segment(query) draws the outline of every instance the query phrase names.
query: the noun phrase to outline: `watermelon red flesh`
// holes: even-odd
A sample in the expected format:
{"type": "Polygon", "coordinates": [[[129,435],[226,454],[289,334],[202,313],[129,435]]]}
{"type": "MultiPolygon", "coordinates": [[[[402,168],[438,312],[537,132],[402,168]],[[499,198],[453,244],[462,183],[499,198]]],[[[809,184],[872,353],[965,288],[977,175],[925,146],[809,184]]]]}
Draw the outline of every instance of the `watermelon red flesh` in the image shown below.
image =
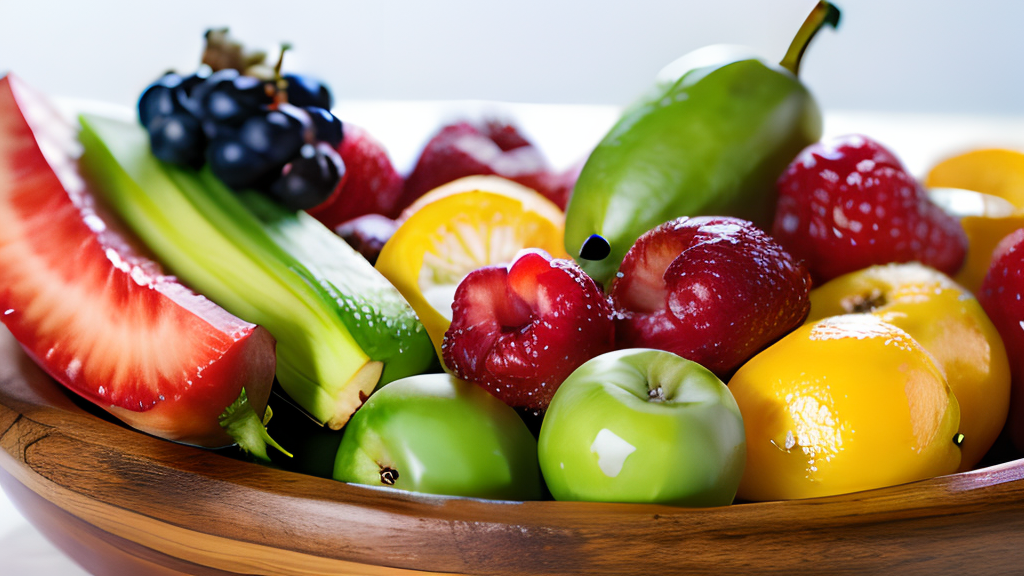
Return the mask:
{"type": "Polygon", "coordinates": [[[59,382],[137,429],[173,440],[212,448],[232,443],[219,424],[219,416],[245,392],[257,414],[263,414],[275,372],[275,342],[266,330],[237,318],[163,274],[161,268],[115,220],[100,208],[78,170],[73,129],[20,80],[9,75],[0,82],[0,318],[29,355],[59,382]]]}

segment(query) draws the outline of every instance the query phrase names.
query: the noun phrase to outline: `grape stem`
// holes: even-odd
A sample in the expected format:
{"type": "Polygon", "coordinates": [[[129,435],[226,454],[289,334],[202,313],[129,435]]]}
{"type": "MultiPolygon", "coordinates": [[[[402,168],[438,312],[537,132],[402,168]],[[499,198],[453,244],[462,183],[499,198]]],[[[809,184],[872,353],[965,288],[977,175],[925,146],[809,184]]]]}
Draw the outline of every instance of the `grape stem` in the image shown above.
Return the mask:
{"type": "Polygon", "coordinates": [[[274,68],[274,84],[275,88],[273,108],[288,102],[287,97],[287,82],[283,78],[281,72],[283,65],[283,59],[286,52],[292,48],[292,44],[287,42],[283,42],[280,49],[279,56],[274,68]]]}

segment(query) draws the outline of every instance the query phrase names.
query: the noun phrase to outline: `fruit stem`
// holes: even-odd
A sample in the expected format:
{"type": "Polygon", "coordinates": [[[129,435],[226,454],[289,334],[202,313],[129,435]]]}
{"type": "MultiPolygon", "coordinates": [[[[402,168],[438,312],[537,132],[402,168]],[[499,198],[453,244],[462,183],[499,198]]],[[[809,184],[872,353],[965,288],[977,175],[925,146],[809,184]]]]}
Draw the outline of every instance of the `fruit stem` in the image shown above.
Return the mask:
{"type": "Polygon", "coordinates": [[[285,42],[281,44],[281,46],[278,60],[274,68],[275,78],[279,80],[281,77],[281,72],[283,65],[283,59],[286,51],[290,50],[292,47],[291,43],[285,42]]]}
{"type": "Polygon", "coordinates": [[[283,59],[286,51],[290,50],[292,47],[291,43],[283,42],[280,48],[279,56],[274,68],[274,74],[275,100],[274,105],[277,106],[287,102],[287,83],[283,78],[281,73],[283,66],[283,59]]]}
{"type": "Polygon", "coordinates": [[[826,1],[820,0],[798,31],[779,65],[791,71],[794,75],[798,75],[802,57],[811,41],[823,26],[829,25],[834,29],[838,27],[840,19],[840,12],[837,7],[826,1]]]}
{"type": "Polygon", "coordinates": [[[272,446],[288,457],[293,456],[271,438],[266,430],[265,426],[272,416],[272,412],[268,405],[263,419],[259,417],[248,400],[246,392],[244,388],[236,401],[223,412],[219,419],[219,423],[229,436],[234,439],[241,450],[263,462],[270,462],[267,446],[272,446]]]}

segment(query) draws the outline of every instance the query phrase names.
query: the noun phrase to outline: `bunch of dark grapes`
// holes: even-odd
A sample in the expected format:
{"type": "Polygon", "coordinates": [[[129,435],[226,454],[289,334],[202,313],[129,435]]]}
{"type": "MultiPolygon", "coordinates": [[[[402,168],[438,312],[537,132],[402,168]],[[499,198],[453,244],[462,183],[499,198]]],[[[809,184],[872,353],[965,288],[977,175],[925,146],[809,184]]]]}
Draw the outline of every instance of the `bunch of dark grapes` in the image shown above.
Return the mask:
{"type": "Polygon", "coordinates": [[[325,201],[334,191],[344,174],[344,164],[336,151],[343,138],[342,122],[330,112],[333,97],[323,83],[310,77],[289,74],[270,80],[245,75],[230,67],[205,75],[193,74],[188,77],[169,72],[144,90],[138,104],[139,118],[149,133],[152,153],[164,162],[195,168],[208,164],[211,171],[227,185],[236,190],[251,188],[265,192],[292,210],[309,209],[325,201]]]}

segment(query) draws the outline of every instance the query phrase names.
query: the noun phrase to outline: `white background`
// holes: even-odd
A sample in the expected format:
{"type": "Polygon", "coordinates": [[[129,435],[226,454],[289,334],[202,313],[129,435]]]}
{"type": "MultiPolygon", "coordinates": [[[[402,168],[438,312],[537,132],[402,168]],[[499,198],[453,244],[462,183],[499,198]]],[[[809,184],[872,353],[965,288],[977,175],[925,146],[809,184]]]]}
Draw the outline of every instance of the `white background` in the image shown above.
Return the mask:
{"type": "MultiPolygon", "coordinates": [[[[51,94],[132,104],[139,90],[166,69],[193,70],[197,62],[204,29],[229,24],[239,37],[258,47],[274,50],[280,41],[294,42],[295,49],[286,62],[290,69],[316,72],[330,82],[340,99],[491,99],[524,102],[625,104],[645,89],[655,72],[678,56],[709,43],[743,43],[778,61],[815,0],[741,0],[711,1],[651,0],[590,1],[526,0],[495,2],[474,0],[308,1],[257,1],[179,0],[168,2],[0,0],[0,71],[12,70],[51,94]]],[[[827,109],[1024,114],[1024,1],[1004,0],[837,0],[844,13],[840,33],[823,33],[806,57],[803,76],[827,109]]]]}
{"type": "MultiPolygon", "coordinates": [[[[323,76],[341,100],[387,100],[476,99],[520,102],[624,105],[643,92],[659,69],[680,55],[709,43],[742,43],[777,61],[815,1],[811,0],[742,0],[689,2],[662,0],[567,2],[528,0],[500,3],[465,0],[365,2],[245,2],[178,0],[174,2],[37,2],[0,0],[0,74],[11,70],[50,95],[132,105],[141,89],[168,68],[191,71],[198,61],[202,31],[211,26],[231,25],[237,36],[258,47],[273,50],[281,40],[295,43],[285,67],[323,76]]],[[[1024,18],[1024,2],[1007,0],[849,0],[841,3],[844,18],[839,33],[822,32],[805,59],[802,76],[829,114],[828,132],[865,131],[892,145],[918,174],[939,154],[970,145],[993,144],[1024,145],[1024,36],[1018,29],[1024,18]]],[[[0,493],[0,570],[6,576],[83,574],[51,548],[0,493]]],[[[608,107],[593,107],[576,116],[555,118],[538,109],[526,126],[559,165],[571,163],[615,118],[608,107]]],[[[363,102],[344,108],[388,145],[400,166],[410,164],[422,140],[445,115],[429,105],[395,117],[363,102]]]]}

